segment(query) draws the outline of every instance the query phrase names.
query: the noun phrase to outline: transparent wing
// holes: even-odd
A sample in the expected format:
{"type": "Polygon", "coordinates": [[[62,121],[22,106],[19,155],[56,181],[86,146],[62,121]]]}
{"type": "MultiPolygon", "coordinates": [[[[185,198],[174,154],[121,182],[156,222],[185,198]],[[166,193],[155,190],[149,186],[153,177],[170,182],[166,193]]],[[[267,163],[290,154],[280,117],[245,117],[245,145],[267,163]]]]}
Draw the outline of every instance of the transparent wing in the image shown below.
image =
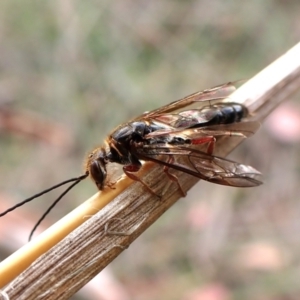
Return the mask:
{"type": "Polygon", "coordinates": [[[236,89],[233,83],[230,82],[225,84],[217,86],[213,88],[204,90],[199,92],[197,92],[179,100],[170,103],[157,109],[145,113],[130,121],[146,120],[157,119],[160,115],[165,114],[174,113],[191,106],[191,109],[194,103],[197,108],[202,107],[209,104],[210,101],[216,100],[220,101],[220,100],[225,98],[229,95],[236,89]]]}
{"type": "Polygon", "coordinates": [[[206,127],[194,128],[175,129],[170,127],[168,128],[160,129],[149,134],[145,136],[145,139],[150,139],[160,137],[175,136],[179,137],[192,139],[196,139],[207,136],[237,136],[245,138],[252,136],[260,127],[260,123],[255,121],[246,121],[244,122],[238,122],[229,124],[225,124],[211,125],[206,127]]]}
{"type": "Polygon", "coordinates": [[[230,186],[239,187],[252,187],[262,184],[262,174],[251,166],[244,165],[224,158],[209,155],[201,151],[187,147],[166,145],[162,146],[156,145],[145,145],[141,148],[137,148],[136,151],[141,160],[145,160],[152,161],[157,163],[189,174],[199,178],[213,183],[230,186]]]}

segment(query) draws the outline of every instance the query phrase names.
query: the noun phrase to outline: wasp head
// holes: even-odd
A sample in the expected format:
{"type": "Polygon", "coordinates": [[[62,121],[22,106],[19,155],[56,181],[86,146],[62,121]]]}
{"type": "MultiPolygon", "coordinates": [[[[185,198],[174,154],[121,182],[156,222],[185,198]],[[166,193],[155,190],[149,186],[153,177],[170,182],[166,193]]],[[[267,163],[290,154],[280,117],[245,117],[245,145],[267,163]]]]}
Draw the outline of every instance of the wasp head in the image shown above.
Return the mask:
{"type": "Polygon", "coordinates": [[[88,156],[85,166],[86,172],[88,172],[92,179],[95,183],[100,191],[104,188],[104,187],[107,175],[106,164],[108,163],[105,149],[101,147],[93,150],[88,156]]]}

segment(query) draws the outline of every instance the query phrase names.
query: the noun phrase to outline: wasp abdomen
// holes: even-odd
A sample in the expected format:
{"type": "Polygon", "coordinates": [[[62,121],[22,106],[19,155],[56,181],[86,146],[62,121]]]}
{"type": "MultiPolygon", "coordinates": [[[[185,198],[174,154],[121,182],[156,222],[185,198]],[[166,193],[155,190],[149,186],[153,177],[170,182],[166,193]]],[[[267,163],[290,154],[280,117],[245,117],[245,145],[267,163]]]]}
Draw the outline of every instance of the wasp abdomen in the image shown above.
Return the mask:
{"type": "Polygon", "coordinates": [[[184,111],[179,114],[181,118],[176,121],[175,127],[182,127],[193,128],[204,127],[212,125],[229,124],[240,122],[244,118],[248,116],[248,111],[246,107],[241,104],[235,103],[220,103],[212,106],[208,106],[200,110],[196,109],[184,111]]]}

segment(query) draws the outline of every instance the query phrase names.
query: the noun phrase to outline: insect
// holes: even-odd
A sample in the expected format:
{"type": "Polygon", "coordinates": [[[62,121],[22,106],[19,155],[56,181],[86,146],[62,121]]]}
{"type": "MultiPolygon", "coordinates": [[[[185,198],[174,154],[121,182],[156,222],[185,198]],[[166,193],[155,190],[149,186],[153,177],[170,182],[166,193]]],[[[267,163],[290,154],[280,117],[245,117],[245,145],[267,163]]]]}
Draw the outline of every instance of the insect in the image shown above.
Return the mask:
{"type": "Polygon", "coordinates": [[[27,199],[10,208],[4,212],[0,213],[0,217],[20,206],[45,193],[62,185],[73,182],[64,192],[49,208],[37,223],[33,231],[62,197],[73,187],[88,176],[94,181],[99,190],[112,185],[108,178],[108,172],[107,167],[109,163],[115,163],[123,165],[123,171],[129,178],[142,183],[149,192],[155,194],[152,188],[138,177],[137,173],[142,167],[142,161],[151,161],[163,166],[163,170],[169,178],[177,184],[182,194],[185,195],[176,176],[169,172],[173,169],[181,171],[210,182],[229,186],[242,187],[253,187],[261,184],[261,173],[252,167],[213,155],[217,139],[224,136],[232,137],[234,136],[246,138],[254,134],[259,127],[259,122],[247,121],[248,109],[240,103],[227,102],[223,100],[235,89],[233,83],[228,83],[213,88],[198,92],[152,111],[147,112],[128,122],[117,127],[107,138],[104,146],[95,148],[87,157],[85,165],[85,174],[65,181],[27,199]]]}
{"type": "MultiPolygon", "coordinates": [[[[119,126],[109,135],[105,142],[105,146],[94,149],[88,157],[86,164],[86,170],[101,191],[106,184],[107,173],[106,165],[111,162],[122,164],[124,173],[133,180],[140,181],[149,191],[153,192],[135,173],[142,167],[141,161],[152,161],[165,166],[165,170],[174,169],[187,173],[211,182],[230,186],[249,187],[261,184],[260,178],[261,174],[253,168],[223,158],[212,156],[217,136],[236,136],[247,137],[253,134],[260,125],[256,122],[240,122],[249,115],[246,107],[238,103],[222,102],[218,95],[223,93],[222,97],[232,91],[232,84],[227,84],[199,92],[142,115],[125,124],[119,126]],[[190,166],[177,163],[176,157],[187,157],[190,162],[190,166]],[[198,150],[196,145],[208,144],[206,152],[198,150]]],[[[172,181],[177,181],[175,177],[166,172],[172,181]]]]}

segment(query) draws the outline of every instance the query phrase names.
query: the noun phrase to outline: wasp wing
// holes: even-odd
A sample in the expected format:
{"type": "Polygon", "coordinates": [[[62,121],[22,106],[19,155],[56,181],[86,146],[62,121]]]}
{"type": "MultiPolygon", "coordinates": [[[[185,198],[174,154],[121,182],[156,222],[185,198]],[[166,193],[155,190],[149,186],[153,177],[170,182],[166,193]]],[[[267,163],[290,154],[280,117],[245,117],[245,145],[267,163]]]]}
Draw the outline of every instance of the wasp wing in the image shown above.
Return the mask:
{"type": "Polygon", "coordinates": [[[204,105],[208,105],[209,101],[225,99],[228,96],[236,89],[233,83],[229,82],[222,85],[217,86],[213,88],[194,93],[188,96],[170,103],[157,109],[144,113],[130,121],[147,120],[155,119],[159,116],[163,114],[176,112],[181,110],[191,105],[196,103],[197,107],[201,107],[204,105]],[[200,106],[199,102],[204,102],[200,106]]]}
{"type": "Polygon", "coordinates": [[[236,136],[246,138],[252,136],[259,128],[261,123],[254,121],[243,122],[239,122],[228,124],[223,124],[211,125],[206,127],[194,128],[180,128],[178,129],[170,127],[164,128],[150,133],[145,136],[145,139],[151,139],[159,137],[174,137],[174,136],[183,138],[194,139],[198,139],[202,137],[211,136],[227,136],[232,137],[236,136]]]}
{"type": "Polygon", "coordinates": [[[181,171],[207,181],[218,184],[237,187],[253,187],[262,184],[262,174],[251,166],[245,165],[223,158],[206,154],[206,153],[198,150],[180,146],[171,146],[167,144],[163,146],[155,145],[145,145],[141,148],[137,148],[136,151],[140,159],[154,162],[165,166],[169,168],[181,171]]]}

